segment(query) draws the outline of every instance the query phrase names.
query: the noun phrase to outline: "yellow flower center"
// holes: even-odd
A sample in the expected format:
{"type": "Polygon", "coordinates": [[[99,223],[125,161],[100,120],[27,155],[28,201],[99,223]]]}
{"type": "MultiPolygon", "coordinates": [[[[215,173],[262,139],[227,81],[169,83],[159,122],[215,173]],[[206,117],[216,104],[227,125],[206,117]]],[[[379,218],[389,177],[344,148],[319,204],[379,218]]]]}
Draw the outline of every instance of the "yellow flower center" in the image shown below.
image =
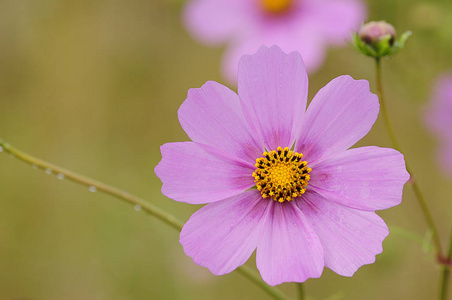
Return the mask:
{"type": "Polygon", "coordinates": [[[278,147],[277,150],[263,153],[263,157],[257,159],[255,166],[257,168],[252,174],[255,179],[256,187],[261,193],[263,198],[269,197],[278,202],[290,201],[299,196],[305,193],[310,177],[311,168],[307,168],[307,162],[302,160],[303,154],[291,151],[288,147],[284,148],[278,147]]]}
{"type": "Polygon", "coordinates": [[[287,11],[291,8],[293,4],[293,0],[261,0],[261,5],[264,10],[265,11],[269,13],[275,14],[279,14],[287,11]]]}

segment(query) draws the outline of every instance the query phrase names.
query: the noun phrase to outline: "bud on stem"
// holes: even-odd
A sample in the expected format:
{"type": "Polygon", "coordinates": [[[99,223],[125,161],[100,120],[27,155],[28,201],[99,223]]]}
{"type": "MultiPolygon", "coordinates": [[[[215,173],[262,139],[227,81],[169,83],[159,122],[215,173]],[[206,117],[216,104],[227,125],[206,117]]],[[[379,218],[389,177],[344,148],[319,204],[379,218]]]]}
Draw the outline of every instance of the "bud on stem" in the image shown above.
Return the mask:
{"type": "Polygon", "coordinates": [[[403,48],[406,41],[412,32],[408,31],[402,34],[399,39],[396,39],[396,31],[392,25],[383,21],[374,22],[375,21],[364,24],[361,28],[358,33],[353,33],[353,37],[352,44],[358,51],[365,55],[377,58],[393,55],[403,48]]]}

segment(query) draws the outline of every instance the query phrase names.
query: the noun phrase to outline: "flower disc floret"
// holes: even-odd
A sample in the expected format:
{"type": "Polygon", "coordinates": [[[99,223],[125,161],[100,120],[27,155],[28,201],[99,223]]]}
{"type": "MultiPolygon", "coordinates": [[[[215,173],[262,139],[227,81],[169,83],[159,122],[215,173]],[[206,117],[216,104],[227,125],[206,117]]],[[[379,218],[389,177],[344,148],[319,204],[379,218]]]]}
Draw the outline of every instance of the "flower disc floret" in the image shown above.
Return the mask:
{"type": "Polygon", "coordinates": [[[269,197],[278,202],[290,201],[299,196],[305,193],[310,177],[311,168],[307,168],[307,162],[302,160],[303,154],[292,151],[287,148],[278,147],[277,150],[263,153],[263,157],[257,159],[255,166],[257,168],[252,174],[255,179],[256,186],[264,199],[269,197]]]}
{"type": "Polygon", "coordinates": [[[293,0],[261,0],[261,5],[264,11],[273,14],[280,14],[286,12],[292,8],[293,4],[293,0]]]}

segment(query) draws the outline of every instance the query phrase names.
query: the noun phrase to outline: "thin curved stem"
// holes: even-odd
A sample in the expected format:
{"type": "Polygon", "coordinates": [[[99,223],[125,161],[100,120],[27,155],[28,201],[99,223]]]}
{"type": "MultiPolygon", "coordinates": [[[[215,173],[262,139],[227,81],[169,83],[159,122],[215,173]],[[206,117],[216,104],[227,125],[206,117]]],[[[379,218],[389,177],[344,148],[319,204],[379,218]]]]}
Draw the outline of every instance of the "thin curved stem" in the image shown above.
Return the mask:
{"type": "Polygon", "coordinates": [[[173,215],[167,213],[150,203],[125,191],[112,186],[84,176],[32,156],[23,152],[0,140],[0,145],[4,151],[21,160],[32,165],[33,167],[44,170],[46,173],[58,176],[62,173],[62,178],[70,180],[78,184],[84,185],[88,187],[93,191],[100,191],[125,201],[136,206],[140,209],[154,216],[174,228],[180,231],[183,227],[183,223],[175,218],[173,215]]]}
{"type": "MultiPolygon", "coordinates": [[[[437,257],[441,257],[442,248],[437,228],[429,208],[425,199],[415,179],[407,161],[406,163],[406,168],[411,177],[409,183],[412,187],[415,195],[430,231],[431,231],[434,244],[436,249],[437,257]]],[[[390,121],[388,114],[383,90],[381,70],[381,63],[380,58],[376,58],[376,76],[377,92],[379,97],[382,115],[388,131],[389,136],[395,149],[401,152],[398,142],[390,121]]]]}
{"type": "Polygon", "coordinates": [[[298,300],[303,300],[307,299],[305,297],[305,292],[303,283],[297,283],[298,293],[298,300]]]}
{"type": "MultiPolygon", "coordinates": [[[[32,156],[19,150],[0,140],[0,152],[5,152],[31,165],[36,168],[44,170],[46,173],[55,175],[59,178],[67,179],[79,184],[89,187],[91,191],[96,191],[103,192],[126,202],[135,205],[136,209],[142,210],[157,218],[178,231],[182,230],[183,223],[172,215],[164,211],[143,199],[118,188],[87,177],[32,156]]],[[[237,270],[243,275],[255,283],[276,300],[289,300],[286,296],[276,288],[269,286],[251,269],[245,266],[241,266],[237,270]]]]}
{"type": "Polygon", "coordinates": [[[440,287],[439,298],[441,300],[445,300],[447,299],[448,289],[448,285],[450,276],[450,272],[452,267],[452,229],[449,244],[449,248],[448,253],[446,258],[446,262],[443,266],[443,270],[442,270],[440,287]]]}
{"type": "Polygon", "coordinates": [[[381,71],[381,63],[380,58],[376,58],[376,80],[378,96],[379,96],[381,110],[387,130],[394,148],[400,152],[401,151],[396,138],[395,133],[393,129],[387,112],[385,99],[383,90],[381,71]]]}

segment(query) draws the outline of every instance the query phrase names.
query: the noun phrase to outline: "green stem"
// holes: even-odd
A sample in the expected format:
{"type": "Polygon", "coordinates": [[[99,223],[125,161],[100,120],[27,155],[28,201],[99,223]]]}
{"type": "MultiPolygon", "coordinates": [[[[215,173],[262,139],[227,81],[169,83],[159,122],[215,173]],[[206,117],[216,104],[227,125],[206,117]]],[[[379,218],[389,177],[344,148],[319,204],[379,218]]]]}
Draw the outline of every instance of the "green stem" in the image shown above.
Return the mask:
{"type": "Polygon", "coordinates": [[[381,77],[382,79],[381,72],[381,63],[380,58],[376,58],[376,80],[378,96],[379,96],[381,110],[386,127],[388,131],[388,133],[393,144],[394,148],[400,152],[401,151],[396,138],[395,133],[393,129],[387,112],[382,82],[381,77]]]}
{"type": "MultiPolygon", "coordinates": [[[[411,177],[408,182],[412,187],[415,195],[428,226],[432,234],[433,241],[435,245],[436,249],[437,257],[441,257],[442,248],[437,228],[429,208],[425,199],[415,179],[407,162],[406,163],[406,168],[411,177]]],[[[400,148],[398,143],[393,129],[387,112],[385,99],[383,91],[382,79],[381,70],[381,63],[380,58],[376,58],[376,76],[377,92],[379,97],[382,115],[388,131],[389,136],[395,149],[401,152],[400,148]]]]}
{"type": "Polygon", "coordinates": [[[4,151],[25,162],[30,164],[35,167],[46,171],[51,174],[57,175],[62,174],[64,178],[88,187],[93,190],[103,192],[132,204],[136,206],[139,205],[140,209],[154,216],[174,228],[180,231],[183,227],[183,223],[175,218],[175,217],[167,213],[150,203],[125,191],[79,174],[42,160],[25,153],[0,140],[0,145],[4,151]]]}
{"type": "Polygon", "coordinates": [[[305,297],[305,292],[304,288],[303,283],[297,283],[298,291],[298,300],[303,300],[307,299],[305,297]]]}
{"type": "Polygon", "coordinates": [[[449,244],[448,254],[447,255],[445,264],[443,264],[442,276],[440,286],[439,300],[446,300],[447,298],[448,290],[448,286],[450,275],[450,270],[452,267],[452,231],[451,229],[451,234],[449,244]]]}
{"type": "MultiPolygon", "coordinates": [[[[0,152],[5,152],[35,167],[43,170],[47,173],[56,175],[56,176],[70,180],[78,184],[84,185],[90,188],[90,189],[105,193],[134,205],[144,211],[155,217],[179,231],[183,228],[183,222],[179,221],[172,215],[162,210],[143,199],[115,187],[81,175],[53,164],[37,158],[23,152],[0,140],[0,152]]],[[[255,283],[276,300],[287,300],[288,298],[281,292],[275,288],[267,285],[256,273],[256,272],[245,266],[241,266],[237,270],[243,275],[255,283]]]]}

